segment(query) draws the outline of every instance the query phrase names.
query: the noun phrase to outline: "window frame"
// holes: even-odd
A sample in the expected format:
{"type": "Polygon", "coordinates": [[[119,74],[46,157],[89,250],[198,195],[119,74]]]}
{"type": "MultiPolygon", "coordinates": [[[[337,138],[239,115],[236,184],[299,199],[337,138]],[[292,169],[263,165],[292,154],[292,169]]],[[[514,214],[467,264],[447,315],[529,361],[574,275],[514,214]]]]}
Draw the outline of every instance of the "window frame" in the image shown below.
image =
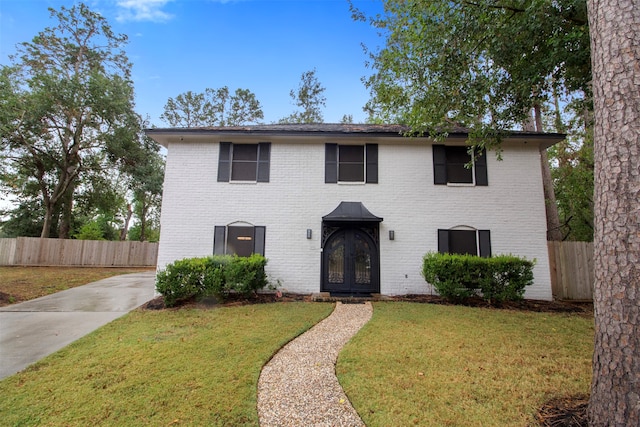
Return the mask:
{"type": "Polygon", "coordinates": [[[432,147],[433,161],[434,185],[461,186],[488,186],[486,151],[486,149],[476,150],[474,157],[469,154],[469,159],[472,163],[471,172],[471,182],[450,182],[449,173],[449,167],[451,167],[451,163],[448,159],[448,151],[464,149],[468,150],[468,146],[434,144],[432,147]]]}
{"type": "Polygon", "coordinates": [[[457,253],[455,252],[450,252],[450,247],[452,246],[451,241],[453,234],[450,232],[463,231],[474,232],[476,251],[475,255],[483,257],[491,257],[491,239],[490,230],[483,230],[460,226],[448,229],[438,229],[438,253],[457,253]]]}
{"type": "Polygon", "coordinates": [[[325,143],[325,183],[333,183],[349,185],[368,184],[378,184],[378,144],[369,143],[361,144],[349,144],[325,143]],[[363,151],[362,172],[363,180],[354,181],[344,180],[340,180],[340,168],[341,164],[349,165],[358,164],[361,162],[341,162],[340,157],[341,147],[362,147],[363,151]]]}
{"type": "Polygon", "coordinates": [[[271,142],[248,143],[250,144],[226,142],[220,142],[220,149],[218,163],[218,171],[217,182],[244,183],[252,183],[269,182],[270,178],[270,164],[271,142]],[[255,179],[232,179],[235,164],[255,164],[255,179]],[[242,146],[244,147],[251,146],[255,146],[256,152],[256,160],[234,159],[235,150],[234,147],[242,146]]]}
{"type": "Polygon", "coordinates": [[[233,251],[230,251],[229,242],[229,228],[240,229],[252,229],[251,236],[250,236],[253,242],[253,249],[251,253],[255,253],[264,256],[265,254],[265,250],[266,226],[255,226],[251,224],[242,222],[237,222],[222,226],[214,226],[213,253],[215,255],[236,255],[245,257],[251,255],[240,255],[233,251]]]}

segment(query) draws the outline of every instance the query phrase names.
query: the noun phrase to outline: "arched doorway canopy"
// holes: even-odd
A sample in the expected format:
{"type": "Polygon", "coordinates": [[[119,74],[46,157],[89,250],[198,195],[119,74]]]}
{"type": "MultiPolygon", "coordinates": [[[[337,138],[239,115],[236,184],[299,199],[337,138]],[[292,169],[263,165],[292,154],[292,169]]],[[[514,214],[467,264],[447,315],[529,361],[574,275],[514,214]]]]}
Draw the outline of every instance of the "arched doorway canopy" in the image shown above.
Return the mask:
{"type": "Polygon", "coordinates": [[[330,214],[323,216],[323,222],[329,224],[352,223],[380,223],[384,219],[373,214],[360,202],[348,202],[342,201],[330,214]]]}

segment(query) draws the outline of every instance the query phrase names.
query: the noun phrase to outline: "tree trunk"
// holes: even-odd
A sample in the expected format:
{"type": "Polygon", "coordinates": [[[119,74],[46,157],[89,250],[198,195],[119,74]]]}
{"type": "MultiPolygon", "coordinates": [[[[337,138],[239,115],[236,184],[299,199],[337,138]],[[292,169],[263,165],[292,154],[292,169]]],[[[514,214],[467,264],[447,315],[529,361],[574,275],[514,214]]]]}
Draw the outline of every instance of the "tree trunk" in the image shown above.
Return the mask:
{"type": "Polygon", "coordinates": [[[45,210],[40,238],[49,238],[50,234],[53,215],[53,205],[50,203],[45,203],[45,210]]]}
{"type": "MultiPolygon", "coordinates": [[[[562,241],[562,236],[559,215],[553,182],[549,165],[549,162],[546,150],[540,150],[541,158],[540,156],[545,206],[547,225],[547,241],[562,241]]],[[[534,115],[528,114],[527,120],[523,125],[524,131],[532,131],[543,132],[542,116],[540,108],[537,104],[534,108],[534,115]]]]}
{"type": "Polygon", "coordinates": [[[72,218],[74,191],[74,186],[70,185],[65,192],[60,200],[62,209],[61,213],[60,222],[58,230],[58,238],[63,239],[69,239],[72,227],[72,218]]]}
{"type": "Polygon", "coordinates": [[[640,93],[638,89],[640,72],[640,8],[635,0],[588,0],[591,46],[595,119],[594,138],[595,182],[595,287],[594,296],[595,318],[595,342],[593,360],[593,376],[589,409],[589,421],[591,426],[640,426],[640,165],[640,93]]]}
{"type": "Polygon", "coordinates": [[[127,204],[127,215],[124,224],[123,228],[121,229],[120,236],[120,241],[125,241],[127,236],[130,221],[133,214],[133,212],[131,204],[127,204]]]}

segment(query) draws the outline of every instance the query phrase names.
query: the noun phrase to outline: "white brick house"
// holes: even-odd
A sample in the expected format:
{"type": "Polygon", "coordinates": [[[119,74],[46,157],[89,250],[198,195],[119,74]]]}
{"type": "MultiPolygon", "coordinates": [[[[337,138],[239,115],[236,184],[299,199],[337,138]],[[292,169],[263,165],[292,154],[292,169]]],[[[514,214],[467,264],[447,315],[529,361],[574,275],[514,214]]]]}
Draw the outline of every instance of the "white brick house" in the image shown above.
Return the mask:
{"type": "Polygon", "coordinates": [[[420,275],[423,254],[430,251],[471,252],[483,255],[508,253],[538,260],[534,270],[535,284],[527,289],[525,296],[532,299],[552,299],[546,240],[546,224],[539,151],[563,139],[562,135],[518,132],[502,142],[502,161],[491,152],[479,156],[472,170],[462,167],[470,158],[465,149],[466,133],[451,133],[444,143],[434,143],[433,139],[402,137],[400,126],[319,124],[315,125],[265,125],[225,128],[149,129],[145,133],[168,149],[162,207],[158,269],[178,259],[222,253],[263,253],[268,259],[267,272],[271,280],[290,292],[380,293],[390,295],[434,292],[420,275]]]}

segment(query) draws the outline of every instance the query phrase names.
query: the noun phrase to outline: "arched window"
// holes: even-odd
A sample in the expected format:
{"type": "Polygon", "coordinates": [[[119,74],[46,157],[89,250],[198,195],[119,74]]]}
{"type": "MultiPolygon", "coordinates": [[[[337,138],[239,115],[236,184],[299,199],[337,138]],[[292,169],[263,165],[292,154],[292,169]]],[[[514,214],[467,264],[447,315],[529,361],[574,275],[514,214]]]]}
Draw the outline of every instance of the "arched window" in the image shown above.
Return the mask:
{"type": "Polygon", "coordinates": [[[490,257],[491,253],[490,230],[478,230],[472,227],[466,226],[457,226],[449,229],[438,229],[438,252],[443,253],[468,254],[477,255],[484,257],[490,257]]]}
{"type": "Polygon", "coordinates": [[[255,226],[251,224],[243,222],[235,222],[225,226],[215,226],[214,235],[214,255],[218,255],[225,254],[243,256],[249,256],[254,253],[264,255],[266,226],[255,226]]]}

